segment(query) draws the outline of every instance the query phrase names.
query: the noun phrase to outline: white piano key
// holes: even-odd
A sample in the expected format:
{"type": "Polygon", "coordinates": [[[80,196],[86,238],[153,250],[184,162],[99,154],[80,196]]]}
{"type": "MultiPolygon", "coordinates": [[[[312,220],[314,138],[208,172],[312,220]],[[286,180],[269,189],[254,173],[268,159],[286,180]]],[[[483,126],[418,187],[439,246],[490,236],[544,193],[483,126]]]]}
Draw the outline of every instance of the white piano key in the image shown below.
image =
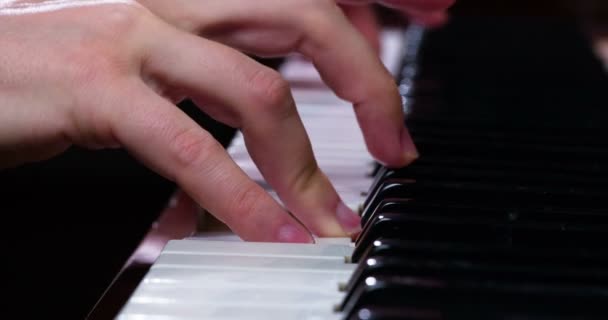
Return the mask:
{"type": "Polygon", "coordinates": [[[337,260],[343,259],[344,256],[348,256],[352,254],[353,248],[351,245],[327,244],[295,244],[287,246],[283,243],[242,242],[236,243],[230,243],[218,241],[175,240],[172,240],[164,247],[163,254],[180,254],[195,255],[228,256],[255,257],[290,258],[326,259],[337,260]]]}
{"type": "Polygon", "coordinates": [[[266,270],[270,271],[277,270],[289,270],[311,272],[351,272],[355,266],[350,264],[331,259],[299,258],[244,256],[206,256],[196,255],[170,254],[162,253],[154,264],[159,267],[169,266],[167,267],[194,268],[223,268],[235,270],[244,270],[248,269],[255,270],[266,270]]]}
{"type": "MultiPolygon", "coordinates": [[[[342,112],[347,112],[346,108],[349,108],[353,105],[337,96],[332,92],[326,88],[297,87],[296,87],[291,91],[295,101],[297,101],[301,104],[309,104],[315,106],[320,105],[333,107],[333,108],[342,112]]],[[[286,65],[290,63],[289,61],[286,65]]]]}
{"type": "MultiPolygon", "coordinates": [[[[344,164],[344,167],[350,167],[352,171],[353,174],[357,174],[357,170],[352,170],[358,168],[364,170],[368,167],[374,165],[373,159],[367,157],[357,156],[351,156],[347,153],[340,153],[334,149],[332,152],[338,152],[338,153],[332,153],[325,151],[320,152],[313,147],[313,152],[320,168],[323,168],[323,166],[344,164]]],[[[243,166],[244,170],[246,167],[255,168],[254,164],[246,151],[238,151],[232,153],[231,156],[234,161],[243,166]]]]}
{"type": "Polygon", "coordinates": [[[329,288],[329,291],[335,291],[337,283],[348,281],[348,274],[341,272],[315,273],[295,273],[289,270],[280,270],[270,273],[265,271],[247,270],[209,269],[186,269],[161,267],[160,268],[153,266],[148,273],[142,282],[143,285],[155,284],[156,285],[166,285],[177,288],[180,287],[199,287],[204,288],[212,286],[220,286],[225,284],[242,283],[247,283],[251,285],[255,285],[261,283],[276,282],[288,287],[295,288],[303,284],[308,285],[320,286],[325,288],[329,288]]]}
{"type": "MultiPolygon", "coordinates": [[[[184,315],[180,316],[171,316],[158,314],[142,313],[128,313],[124,312],[118,316],[115,320],[201,320],[198,316],[193,315],[187,316],[184,315]]],[[[133,308],[128,308],[131,309],[133,308]]],[[[145,310],[148,311],[150,310],[145,310]]]]}
{"type": "Polygon", "coordinates": [[[352,255],[352,251],[354,250],[354,244],[351,238],[343,237],[314,237],[315,243],[315,245],[322,245],[326,244],[337,245],[342,245],[350,247],[351,249],[349,252],[348,256],[352,255]]]}
{"type": "Polygon", "coordinates": [[[124,319],[137,319],[136,315],[145,316],[149,315],[162,316],[172,319],[208,318],[219,319],[338,319],[339,315],[332,312],[332,306],[340,301],[343,295],[336,290],[336,284],[347,280],[350,273],[302,273],[292,270],[255,271],[247,270],[236,271],[223,268],[215,269],[196,269],[188,270],[163,268],[155,264],[135,292],[128,305],[121,313],[124,319]]]}
{"type": "Polygon", "coordinates": [[[208,231],[203,233],[198,233],[184,239],[185,240],[209,241],[235,242],[240,242],[245,241],[237,235],[231,232],[221,231],[212,232],[208,231]]]}
{"type": "Polygon", "coordinates": [[[202,303],[216,305],[224,304],[228,301],[235,305],[250,304],[262,304],[270,302],[274,305],[283,305],[301,301],[315,302],[319,305],[329,306],[332,302],[337,303],[344,298],[344,293],[338,291],[335,285],[332,289],[321,286],[305,285],[300,282],[298,287],[284,286],[276,282],[256,283],[252,284],[246,282],[241,284],[235,283],[226,283],[222,286],[218,283],[211,283],[210,286],[200,287],[177,287],[148,284],[138,287],[136,294],[141,300],[134,299],[135,302],[151,299],[157,301],[164,300],[167,304],[176,303],[197,305],[202,303]]]}
{"type": "Polygon", "coordinates": [[[240,283],[233,283],[221,281],[212,282],[201,291],[201,287],[194,287],[182,286],[178,287],[149,284],[141,286],[137,289],[136,294],[141,297],[172,299],[177,302],[196,304],[203,300],[207,303],[220,303],[231,298],[235,300],[234,295],[234,291],[240,291],[241,297],[238,302],[241,303],[263,303],[269,301],[278,304],[282,304],[301,300],[327,302],[331,301],[338,302],[343,298],[344,293],[338,291],[335,285],[331,288],[321,285],[317,286],[309,284],[298,283],[298,286],[294,286],[283,284],[273,281],[262,283],[252,283],[246,282],[240,283]]]}
{"type": "MultiPolygon", "coordinates": [[[[351,165],[353,166],[346,165],[342,166],[338,163],[333,164],[329,164],[321,162],[320,169],[325,172],[328,177],[353,176],[350,178],[354,179],[371,184],[372,179],[366,176],[360,174],[374,170],[372,166],[359,166],[351,165]],[[361,171],[359,171],[357,177],[352,175],[352,168],[356,168],[361,171]]],[[[265,181],[262,175],[258,169],[253,167],[253,164],[242,164],[239,162],[237,162],[245,172],[250,178],[256,180],[265,181]]],[[[336,183],[333,180],[332,183],[336,183]]]]}
{"type": "Polygon", "coordinates": [[[156,301],[150,300],[148,304],[138,303],[134,303],[127,306],[124,310],[122,315],[117,319],[122,320],[142,320],[155,319],[149,315],[160,316],[159,320],[213,319],[218,320],[335,320],[341,319],[341,316],[331,311],[332,307],[326,303],[322,305],[317,305],[304,301],[298,304],[283,305],[269,304],[246,304],[238,305],[232,304],[208,305],[204,304],[196,305],[153,303],[156,301]]]}

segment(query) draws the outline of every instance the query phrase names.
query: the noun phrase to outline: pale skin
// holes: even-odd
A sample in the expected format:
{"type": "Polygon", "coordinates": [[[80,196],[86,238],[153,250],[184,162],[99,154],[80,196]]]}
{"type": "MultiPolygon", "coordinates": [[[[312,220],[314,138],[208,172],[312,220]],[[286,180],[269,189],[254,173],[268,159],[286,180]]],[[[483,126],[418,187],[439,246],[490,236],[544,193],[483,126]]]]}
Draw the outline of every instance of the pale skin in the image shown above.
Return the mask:
{"type": "MultiPolygon", "coordinates": [[[[0,168],[49,159],[73,145],[89,148],[125,148],[137,159],[159,174],[175,182],[196,202],[214,214],[243,239],[253,241],[312,242],[311,235],[337,237],[358,232],[359,217],[345,206],[327,178],[318,168],[287,83],[277,72],[258,63],[245,55],[278,56],[298,51],[312,60],[325,81],[338,96],[352,102],[370,153],[387,166],[405,166],[417,157],[417,151],[403,122],[400,99],[392,77],[383,66],[374,50],[332,0],[173,0],[141,0],[140,5],[126,1],[88,1],[88,5],[74,1],[0,1],[0,168]],[[193,99],[203,110],[218,120],[242,130],[249,151],[265,178],[278,193],[287,208],[282,207],[238,168],[218,142],[174,105],[186,97],[193,99]],[[43,8],[48,4],[70,3],[75,5],[19,12],[27,3],[43,8]]],[[[451,5],[450,0],[392,0],[383,4],[433,15],[451,5]]],[[[372,1],[347,1],[359,5],[372,1]]]]}
{"type": "Polygon", "coordinates": [[[359,31],[365,36],[377,52],[380,49],[378,24],[370,3],[378,2],[401,12],[407,18],[413,22],[429,27],[435,27],[440,26],[446,22],[448,18],[445,8],[449,7],[455,0],[420,0],[414,1],[410,0],[378,1],[371,0],[367,1],[355,0],[350,1],[344,0],[341,5],[346,15],[359,31]]]}

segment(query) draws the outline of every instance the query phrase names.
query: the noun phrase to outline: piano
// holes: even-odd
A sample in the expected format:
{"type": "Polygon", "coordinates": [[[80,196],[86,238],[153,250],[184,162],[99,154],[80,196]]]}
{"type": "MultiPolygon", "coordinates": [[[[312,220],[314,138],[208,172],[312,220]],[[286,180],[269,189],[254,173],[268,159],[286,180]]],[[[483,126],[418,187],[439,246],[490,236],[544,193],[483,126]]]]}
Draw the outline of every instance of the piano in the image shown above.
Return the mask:
{"type": "MultiPolygon", "coordinates": [[[[262,319],[334,319],[357,320],[400,319],[608,319],[608,141],[608,74],[582,27],[573,20],[550,17],[469,16],[453,18],[446,27],[431,31],[414,25],[392,35],[389,42],[399,61],[392,66],[402,97],[407,122],[422,157],[406,168],[385,168],[368,157],[353,124],[351,110],[341,101],[329,99],[326,93],[295,95],[307,128],[321,130],[322,134],[310,133],[321,166],[350,205],[360,210],[363,230],[356,239],[317,239],[315,244],[246,243],[230,233],[204,232],[168,242],[115,317],[119,320],[262,319]]],[[[254,179],[264,185],[263,179],[251,164],[238,135],[228,149],[235,160],[254,179]]],[[[282,69],[286,76],[301,67],[297,59],[282,69]]]]}

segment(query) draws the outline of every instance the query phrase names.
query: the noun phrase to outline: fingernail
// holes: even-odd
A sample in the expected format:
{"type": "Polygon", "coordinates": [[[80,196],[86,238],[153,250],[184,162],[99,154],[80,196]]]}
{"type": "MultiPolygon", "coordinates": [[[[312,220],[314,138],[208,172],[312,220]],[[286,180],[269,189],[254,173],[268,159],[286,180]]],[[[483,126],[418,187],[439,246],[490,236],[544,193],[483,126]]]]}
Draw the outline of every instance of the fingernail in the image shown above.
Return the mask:
{"type": "Polygon", "coordinates": [[[313,241],[311,235],[302,228],[290,224],[282,226],[279,230],[277,238],[279,242],[300,243],[312,243],[313,241]]]}
{"type": "Polygon", "coordinates": [[[352,210],[342,202],[340,202],[337,207],[336,211],[336,215],[344,230],[350,235],[356,234],[361,231],[361,218],[352,210]]]}
{"type": "Polygon", "coordinates": [[[403,153],[403,156],[407,164],[411,163],[419,157],[419,154],[411,136],[408,129],[403,126],[401,134],[401,141],[403,153]]]}

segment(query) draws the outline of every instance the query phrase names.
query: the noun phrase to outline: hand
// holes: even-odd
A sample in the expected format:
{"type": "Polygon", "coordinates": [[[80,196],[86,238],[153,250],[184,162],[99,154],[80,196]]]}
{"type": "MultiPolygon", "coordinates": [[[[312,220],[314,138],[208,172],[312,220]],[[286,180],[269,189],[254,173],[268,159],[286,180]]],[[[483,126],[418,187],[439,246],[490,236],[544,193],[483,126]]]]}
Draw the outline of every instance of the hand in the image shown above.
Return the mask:
{"type": "Polygon", "coordinates": [[[376,49],[379,52],[379,26],[370,3],[378,3],[402,12],[407,18],[416,23],[429,27],[438,27],[447,21],[447,15],[445,10],[453,4],[456,0],[336,0],[341,3],[344,11],[351,21],[376,49]]]}
{"type": "Polygon", "coordinates": [[[345,206],[315,161],[307,135],[299,118],[287,83],[274,70],[264,67],[233,48],[260,55],[271,56],[298,51],[312,59],[326,81],[340,97],[353,102],[370,151],[376,158],[390,166],[404,166],[416,157],[416,150],[404,125],[399,96],[393,80],[366,42],[331,1],[294,0],[142,1],[154,12],[163,13],[162,20],[143,7],[124,0],[108,0],[87,7],[78,1],[62,2],[62,9],[40,0],[31,5],[21,2],[0,5],[0,97],[3,101],[0,111],[0,158],[5,166],[47,159],[75,145],[91,148],[125,148],[144,164],[177,184],[198,203],[223,221],[245,240],[311,242],[308,230],[318,236],[342,236],[359,228],[359,218],[345,206]],[[242,131],[253,159],[291,212],[301,221],[305,228],[237,167],[219,143],[173,104],[189,96],[211,116],[242,131]],[[192,34],[206,35],[207,39],[192,34]]]}

